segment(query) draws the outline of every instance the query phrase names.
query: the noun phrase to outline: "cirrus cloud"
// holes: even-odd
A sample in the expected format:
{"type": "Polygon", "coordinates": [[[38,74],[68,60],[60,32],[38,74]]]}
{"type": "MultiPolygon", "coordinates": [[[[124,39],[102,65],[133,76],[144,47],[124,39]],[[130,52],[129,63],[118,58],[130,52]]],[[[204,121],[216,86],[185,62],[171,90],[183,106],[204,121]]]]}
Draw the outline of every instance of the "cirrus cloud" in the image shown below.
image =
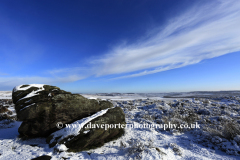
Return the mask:
{"type": "Polygon", "coordinates": [[[108,75],[116,75],[114,79],[136,77],[182,67],[198,63],[203,60],[212,58],[238,51],[240,50],[240,28],[239,30],[240,22],[240,1],[234,0],[226,1],[222,1],[212,1],[207,4],[200,6],[195,6],[180,16],[170,20],[165,26],[155,30],[155,32],[148,35],[143,39],[133,44],[117,46],[106,54],[91,61],[92,69],[92,73],[98,77],[108,75]]]}

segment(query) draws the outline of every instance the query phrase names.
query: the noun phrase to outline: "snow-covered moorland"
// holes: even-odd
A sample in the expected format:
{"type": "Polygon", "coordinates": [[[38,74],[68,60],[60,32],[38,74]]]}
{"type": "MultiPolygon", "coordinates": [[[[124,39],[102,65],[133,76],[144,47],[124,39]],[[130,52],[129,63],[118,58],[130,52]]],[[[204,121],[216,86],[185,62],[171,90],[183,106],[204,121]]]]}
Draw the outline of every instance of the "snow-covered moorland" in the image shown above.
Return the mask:
{"type": "Polygon", "coordinates": [[[14,106],[11,102],[9,92],[0,92],[0,107],[2,112],[0,114],[0,159],[32,159],[41,156],[46,155],[53,160],[58,159],[150,159],[240,159],[240,92],[214,92],[204,93],[202,92],[162,94],[106,94],[84,95],[85,97],[97,99],[107,99],[115,105],[121,107],[125,112],[127,124],[131,124],[137,126],[145,124],[157,126],[173,124],[177,126],[172,128],[146,127],[132,128],[126,127],[124,136],[116,140],[110,142],[99,148],[76,153],[68,152],[64,145],[53,148],[49,148],[45,138],[27,139],[22,139],[18,137],[18,128],[22,122],[16,121],[14,106]],[[191,126],[191,124],[195,124],[195,128],[182,127],[181,125],[191,126]],[[169,98],[163,98],[164,96],[169,98]]]}

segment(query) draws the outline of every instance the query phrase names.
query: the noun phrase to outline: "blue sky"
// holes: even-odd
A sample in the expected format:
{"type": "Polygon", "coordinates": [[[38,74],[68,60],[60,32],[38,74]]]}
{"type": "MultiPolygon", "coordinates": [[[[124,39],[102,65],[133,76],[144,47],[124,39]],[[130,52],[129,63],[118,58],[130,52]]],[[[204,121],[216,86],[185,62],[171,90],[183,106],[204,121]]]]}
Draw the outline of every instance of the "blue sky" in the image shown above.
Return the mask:
{"type": "Polygon", "coordinates": [[[164,0],[160,1],[150,0],[113,1],[109,0],[90,0],[86,1],[74,0],[69,1],[65,0],[21,0],[17,1],[9,0],[0,2],[0,90],[11,90],[15,85],[37,83],[55,85],[68,91],[83,93],[114,92],[168,92],[234,90],[240,90],[240,28],[240,1],[236,0],[164,0]]]}

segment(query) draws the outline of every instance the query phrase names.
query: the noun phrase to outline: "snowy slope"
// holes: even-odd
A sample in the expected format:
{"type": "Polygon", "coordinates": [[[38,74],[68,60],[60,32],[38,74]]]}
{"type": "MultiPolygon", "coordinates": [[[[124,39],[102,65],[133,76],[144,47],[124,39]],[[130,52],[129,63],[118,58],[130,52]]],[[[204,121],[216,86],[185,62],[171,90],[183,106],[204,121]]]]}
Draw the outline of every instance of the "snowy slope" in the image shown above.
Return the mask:
{"type": "Polygon", "coordinates": [[[0,91],[0,99],[12,99],[12,91],[0,91]]]}
{"type": "MultiPolygon", "coordinates": [[[[22,122],[15,121],[9,124],[9,128],[0,128],[0,160],[14,159],[16,160],[23,159],[30,159],[45,155],[49,155],[54,160],[65,158],[73,160],[84,159],[162,159],[166,159],[170,160],[177,159],[223,159],[221,160],[230,159],[235,160],[240,159],[240,156],[230,155],[220,150],[207,147],[197,142],[198,138],[194,131],[183,132],[177,132],[161,130],[154,128],[133,128],[129,127],[125,129],[125,135],[118,139],[119,140],[112,141],[99,148],[87,151],[74,153],[70,152],[66,152],[63,146],[57,146],[58,148],[63,150],[63,152],[55,152],[53,148],[49,148],[45,138],[41,138],[22,140],[18,137],[18,128],[22,122]]],[[[126,115],[126,120],[127,124],[141,125],[142,124],[157,124],[157,116],[159,115],[166,116],[167,113],[171,113],[173,109],[168,102],[175,104],[180,100],[167,100],[160,97],[156,98],[147,99],[147,97],[133,96],[120,98],[112,96],[111,98],[108,95],[106,99],[112,99],[114,100],[110,101],[116,106],[122,107],[126,115]],[[140,100],[135,101],[133,97],[140,100]],[[166,102],[162,102],[163,99],[166,102]]],[[[213,113],[215,105],[239,107],[240,100],[238,96],[235,99],[229,100],[222,98],[219,100],[211,100],[207,103],[205,103],[205,99],[186,99],[187,103],[192,104],[188,107],[197,107],[201,106],[205,109],[213,113]]],[[[232,113],[226,113],[226,116],[234,118],[239,115],[239,112],[232,111],[232,113]]],[[[88,95],[89,98],[101,98],[94,95],[88,95]]],[[[1,96],[10,95],[7,92],[1,96]]],[[[14,110],[13,106],[9,109],[14,110]]],[[[86,118],[91,120],[91,117],[86,118]]]]}

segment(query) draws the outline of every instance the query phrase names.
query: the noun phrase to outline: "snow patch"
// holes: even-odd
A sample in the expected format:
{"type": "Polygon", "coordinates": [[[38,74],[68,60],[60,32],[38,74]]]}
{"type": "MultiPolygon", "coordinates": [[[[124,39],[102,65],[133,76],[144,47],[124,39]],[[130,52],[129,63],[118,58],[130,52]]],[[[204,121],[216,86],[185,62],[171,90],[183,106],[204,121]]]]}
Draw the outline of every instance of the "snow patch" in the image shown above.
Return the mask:
{"type": "Polygon", "coordinates": [[[88,99],[98,99],[95,97],[88,97],[88,99]]]}
{"type": "Polygon", "coordinates": [[[20,90],[26,90],[32,87],[36,87],[41,89],[44,90],[44,88],[43,87],[45,84],[29,84],[28,86],[25,87],[22,87],[23,85],[20,85],[15,87],[15,86],[13,90],[15,92],[20,90]],[[21,87],[22,87],[22,88],[21,87]]]}
{"type": "Polygon", "coordinates": [[[69,149],[63,144],[60,145],[58,145],[54,148],[57,150],[61,152],[66,151],[69,149]]]}
{"type": "Polygon", "coordinates": [[[0,91],[0,99],[12,99],[12,92],[10,91],[0,91]]]}
{"type": "Polygon", "coordinates": [[[65,127],[67,128],[64,128],[51,134],[53,137],[50,143],[54,143],[52,142],[56,139],[54,138],[60,137],[62,137],[57,140],[58,142],[60,141],[67,137],[72,136],[72,135],[75,136],[79,135],[81,133],[79,133],[82,127],[89,122],[94,119],[105,114],[110,108],[106,109],[105,109],[98,112],[93,115],[82,119],[74,122],[72,123],[68,126],[65,127]]]}
{"type": "Polygon", "coordinates": [[[20,111],[21,111],[35,104],[36,103],[33,103],[29,105],[24,107],[25,108],[20,109],[20,111]]]}
{"type": "Polygon", "coordinates": [[[85,131],[82,133],[86,134],[91,131],[89,130],[85,131]]]}
{"type": "Polygon", "coordinates": [[[43,88],[44,84],[33,84],[35,85],[30,85],[26,87],[23,88],[23,89],[18,86],[17,85],[17,89],[15,86],[14,91],[14,92],[18,90],[26,90],[32,87],[38,87],[39,89],[35,91],[34,90],[30,93],[28,94],[24,97],[18,100],[19,101],[23,99],[29,98],[35,96],[39,94],[37,93],[44,90],[44,86],[43,88]],[[19,88],[21,89],[18,89],[19,88]]]}

